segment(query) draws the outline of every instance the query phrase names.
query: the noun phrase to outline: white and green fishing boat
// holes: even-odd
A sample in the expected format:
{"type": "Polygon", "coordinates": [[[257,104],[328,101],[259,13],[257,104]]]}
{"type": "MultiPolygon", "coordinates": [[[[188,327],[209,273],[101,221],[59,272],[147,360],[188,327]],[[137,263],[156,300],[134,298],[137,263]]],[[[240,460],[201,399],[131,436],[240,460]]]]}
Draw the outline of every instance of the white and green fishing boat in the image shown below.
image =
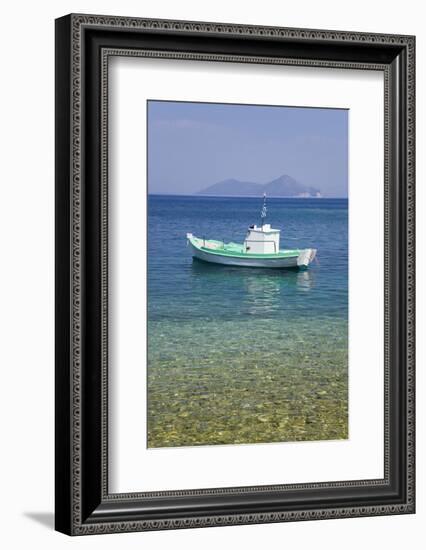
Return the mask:
{"type": "Polygon", "coordinates": [[[240,244],[231,242],[227,243],[216,240],[196,237],[191,233],[187,233],[187,238],[193,257],[206,262],[230,266],[265,268],[294,268],[305,269],[314,260],[317,250],[312,248],[300,249],[280,249],[280,230],[272,228],[270,224],[265,224],[266,212],[266,195],[264,199],[261,215],[261,226],[253,225],[249,226],[244,242],[240,244]]]}

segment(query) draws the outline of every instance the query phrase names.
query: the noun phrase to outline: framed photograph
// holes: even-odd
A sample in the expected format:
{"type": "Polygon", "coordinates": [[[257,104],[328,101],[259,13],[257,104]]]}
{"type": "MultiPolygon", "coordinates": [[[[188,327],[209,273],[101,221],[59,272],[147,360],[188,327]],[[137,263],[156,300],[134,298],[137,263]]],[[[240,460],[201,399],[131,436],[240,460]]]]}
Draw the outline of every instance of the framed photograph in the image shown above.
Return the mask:
{"type": "Polygon", "coordinates": [[[71,14],[56,21],[56,530],[73,535],[414,513],[414,298],[415,38],[407,36],[71,14]]]}

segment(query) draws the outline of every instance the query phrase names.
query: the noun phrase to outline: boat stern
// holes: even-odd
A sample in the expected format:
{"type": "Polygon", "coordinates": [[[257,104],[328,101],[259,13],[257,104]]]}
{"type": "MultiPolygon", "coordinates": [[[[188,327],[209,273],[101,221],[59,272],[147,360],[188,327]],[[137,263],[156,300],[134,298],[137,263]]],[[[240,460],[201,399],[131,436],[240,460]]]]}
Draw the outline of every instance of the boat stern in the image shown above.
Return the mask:
{"type": "Polygon", "coordinates": [[[310,263],[314,260],[317,252],[317,251],[318,250],[309,248],[307,249],[301,250],[301,251],[297,259],[297,266],[300,268],[307,268],[310,263]]]}

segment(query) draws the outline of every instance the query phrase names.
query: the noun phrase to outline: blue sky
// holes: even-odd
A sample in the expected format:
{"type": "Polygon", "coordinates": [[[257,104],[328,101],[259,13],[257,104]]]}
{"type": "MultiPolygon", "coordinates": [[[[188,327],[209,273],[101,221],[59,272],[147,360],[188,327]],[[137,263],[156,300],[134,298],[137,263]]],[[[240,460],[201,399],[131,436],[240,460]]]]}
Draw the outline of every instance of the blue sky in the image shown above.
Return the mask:
{"type": "Polygon", "coordinates": [[[246,181],[265,183],[284,174],[289,175],[306,185],[319,188],[324,196],[346,197],[348,185],[348,110],[308,108],[158,101],[149,100],[148,105],[148,184],[150,193],[191,194],[220,181],[231,178],[246,181]]]}

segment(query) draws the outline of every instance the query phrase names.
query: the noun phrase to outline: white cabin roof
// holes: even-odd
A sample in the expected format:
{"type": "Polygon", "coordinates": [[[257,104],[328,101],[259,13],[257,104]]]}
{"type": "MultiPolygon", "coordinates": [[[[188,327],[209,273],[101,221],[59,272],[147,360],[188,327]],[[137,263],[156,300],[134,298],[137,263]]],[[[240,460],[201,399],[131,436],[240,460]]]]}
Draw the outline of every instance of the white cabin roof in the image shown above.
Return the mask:
{"type": "Polygon", "coordinates": [[[271,228],[271,224],[264,224],[263,226],[259,226],[255,225],[248,228],[249,231],[263,233],[269,233],[267,234],[276,233],[280,233],[280,230],[278,229],[271,228]]]}

